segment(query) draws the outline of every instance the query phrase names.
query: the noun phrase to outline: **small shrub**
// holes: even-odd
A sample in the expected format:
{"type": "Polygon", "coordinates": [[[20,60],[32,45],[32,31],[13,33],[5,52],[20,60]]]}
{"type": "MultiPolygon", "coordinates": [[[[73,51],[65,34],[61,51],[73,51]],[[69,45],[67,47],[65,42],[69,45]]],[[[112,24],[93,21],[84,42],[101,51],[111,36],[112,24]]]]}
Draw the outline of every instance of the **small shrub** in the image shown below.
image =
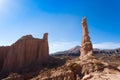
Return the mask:
{"type": "Polygon", "coordinates": [[[120,66],[120,64],[116,62],[109,62],[109,65],[115,67],[116,67],[120,66]]]}
{"type": "Polygon", "coordinates": [[[68,67],[76,74],[80,73],[81,71],[81,66],[76,63],[71,63],[68,67]]]}
{"type": "Polygon", "coordinates": [[[103,65],[102,62],[98,60],[99,61],[96,61],[94,62],[95,70],[99,71],[103,70],[105,66],[104,67],[104,63],[103,65]]]}

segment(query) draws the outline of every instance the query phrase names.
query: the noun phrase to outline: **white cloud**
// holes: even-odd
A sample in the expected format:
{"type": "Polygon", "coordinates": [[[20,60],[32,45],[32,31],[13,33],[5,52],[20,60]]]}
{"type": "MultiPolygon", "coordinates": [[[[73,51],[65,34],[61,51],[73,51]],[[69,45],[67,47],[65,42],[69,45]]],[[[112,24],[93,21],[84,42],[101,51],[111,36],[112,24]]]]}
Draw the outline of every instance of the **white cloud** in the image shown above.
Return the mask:
{"type": "MultiPolygon", "coordinates": [[[[71,42],[63,41],[60,41],[56,42],[51,42],[49,45],[50,49],[50,53],[54,53],[54,52],[67,50],[71,48],[81,44],[80,42],[76,41],[71,42]]],[[[102,42],[104,43],[99,43],[93,44],[94,49],[95,48],[104,49],[112,49],[119,48],[120,47],[120,43],[110,42],[102,42]]]]}
{"type": "Polygon", "coordinates": [[[112,49],[119,48],[120,47],[120,43],[110,42],[105,42],[101,43],[93,44],[94,49],[95,48],[104,49],[112,49]]]}
{"type": "Polygon", "coordinates": [[[74,41],[74,42],[60,41],[58,42],[51,42],[49,45],[50,49],[50,53],[54,53],[54,52],[67,50],[77,45],[80,45],[80,42],[74,41]]]}

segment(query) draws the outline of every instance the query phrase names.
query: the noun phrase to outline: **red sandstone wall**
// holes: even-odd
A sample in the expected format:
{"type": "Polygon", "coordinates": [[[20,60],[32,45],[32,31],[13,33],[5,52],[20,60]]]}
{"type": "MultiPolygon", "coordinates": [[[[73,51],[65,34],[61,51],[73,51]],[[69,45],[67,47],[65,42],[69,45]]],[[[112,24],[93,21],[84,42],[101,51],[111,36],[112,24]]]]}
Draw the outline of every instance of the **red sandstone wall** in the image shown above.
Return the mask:
{"type": "Polygon", "coordinates": [[[47,60],[49,56],[49,49],[48,42],[47,38],[44,38],[45,36],[47,37],[46,35],[49,35],[47,34],[45,35],[44,33],[44,35],[43,39],[38,39],[34,38],[30,35],[25,36],[19,39],[19,40],[9,47],[0,48],[0,67],[1,72],[7,72],[16,71],[27,66],[36,64],[40,64],[46,61],[47,61],[47,60]]]}

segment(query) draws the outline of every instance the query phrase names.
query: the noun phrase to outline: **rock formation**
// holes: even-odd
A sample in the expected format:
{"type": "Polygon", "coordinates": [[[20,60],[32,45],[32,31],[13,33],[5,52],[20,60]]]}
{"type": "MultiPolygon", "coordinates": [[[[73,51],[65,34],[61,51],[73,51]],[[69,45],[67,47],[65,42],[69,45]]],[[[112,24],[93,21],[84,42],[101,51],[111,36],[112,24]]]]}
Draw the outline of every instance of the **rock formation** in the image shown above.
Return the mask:
{"type": "Polygon", "coordinates": [[[102,61],[102,60],[97,59],[95,56],[92,56],[93,52],[93,49],[92,44],[90,40],[88,29],[86,18],[84,18],[82,22],[83,35],[82,38],[82,44],[80,49],[81,51],[81,56],[82,57],[71,60],[68,60],[65,65],[62,66],[57,68],[54,68],[50,70],[49,69],[42,72],[37,76],[31,80],[99,80],[97,79],[102,80],[120,80],[120,71],[117,64],[117,67],[114,67],[114,66],[102,61]]]}
{"type": "Polygon", "coordinates": [[[48,38],[48,33],[45,33],[43,37],[43,39],[33,38],[32,35],[28,35],[24,36],[17,41],[15,43],[8,47],[0,47],[0,70],[1,74],[4,72],[11,72],[20,71],[20,70],[25,68],[26,67],[35,65],[39,65],[44,62],[47,61],[48,57],[49,57],[49,53],[48,38]]]}
{"type": "Polygon", "coordinates": [[[82,42],[80,50],[81,52],[81,57],[82,57],[88,54],[92,54],[93,53],[93,49],[92,44],[90,40],[88,29],[87,21],[86,18],[83,18],[82,23],[82,42]]]}
{"type": "Polygon", "coordinates": [[[10,47],[9,46],[3,47],[5,46],[1,46],[0,49],[0,71],[1,71],[3,64],[7,54],[10,47]]]}
{"type": "MultiPolygon", "coordinates": [[[[48,55],[49,50],[48,43],[48,34],[46,33],[44,34],[43,39],[38,39],[34,38],[30,35],[24,36],[17,41],[17,42],[12,45],[8,47],[0,47],[0,64],[2,63],[2,71],[4,72],[9,71],[14,73],[9,74],[8,77],[3,79],[4,80],[44,80],[99,80],[120,80],[120,64],[116,63],[109,63],[105,62],[102,60],[100,60],[94,56],[92,56],[93,52],[92,44],[90,40],[86,19],[85,17],[82,22],[83,34],[83,36],[81,48],[81,56],[80,58],[76,58],[71,60],[67,60],[65,64],[64,65],[60,65],[62,60],[65,60],[61,57],[58,61],[58,56],[57,58],[53,57],[50,57],[48,62],[45,64],[44,65],[44,69],[40,70],[42,71],[36,70],[38,71],[37,74],[36,73],[36,71],[31,72],[26,74],[15,73],[14,71],[21,70],[25,67],[27,69],[32,66],[36,64],[40,64],[44,62],[48,59],[49,53],[48,55]],[[36,74],[36,75],[32,75],[35,74],[36,74]],[[30,79],[31,78],[33,79],[30,79]]],[[[76,53],[76,48],[72,48],[70,52],[75,50],[76,53]]],[[[118,49],[117,52],[119,52],[118,49]]],[[[40,67],[39,65],[38,67],[40,67]]],[[[119,63],[119,60],[118,61],[119,63]]]]}

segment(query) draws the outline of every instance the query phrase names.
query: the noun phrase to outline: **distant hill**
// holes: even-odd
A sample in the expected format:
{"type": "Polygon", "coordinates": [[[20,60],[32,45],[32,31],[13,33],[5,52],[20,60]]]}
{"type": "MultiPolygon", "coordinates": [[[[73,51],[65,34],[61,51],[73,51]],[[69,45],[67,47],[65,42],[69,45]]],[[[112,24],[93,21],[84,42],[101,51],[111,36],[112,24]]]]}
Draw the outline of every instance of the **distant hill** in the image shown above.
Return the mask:
{"type": "MultiPolygon", "coordinates": [[[[120,56],[120,48],[114,49],[101,49],[103,50],[96,48],[95,47],[93,52],[96,56],[100,57],[103,56],[101,57],[106,56],[114,56],[112,55],[116,56],[120,56]]],[[[76,46],[68,50],[56,52],[51,55],[53,56],[66,56],[75,57],[80,56],[80,46],[76,46]]]]}
{"type": "Polygon", "coordinates": [[[80,47],[81,46],[76,46],[68,50],[56,52],[51,54],[53,56],[71,56],[72,57],[73,56],[78,57],[76,56],[80,56],[80,49],[79,51],[80,47]]]}

